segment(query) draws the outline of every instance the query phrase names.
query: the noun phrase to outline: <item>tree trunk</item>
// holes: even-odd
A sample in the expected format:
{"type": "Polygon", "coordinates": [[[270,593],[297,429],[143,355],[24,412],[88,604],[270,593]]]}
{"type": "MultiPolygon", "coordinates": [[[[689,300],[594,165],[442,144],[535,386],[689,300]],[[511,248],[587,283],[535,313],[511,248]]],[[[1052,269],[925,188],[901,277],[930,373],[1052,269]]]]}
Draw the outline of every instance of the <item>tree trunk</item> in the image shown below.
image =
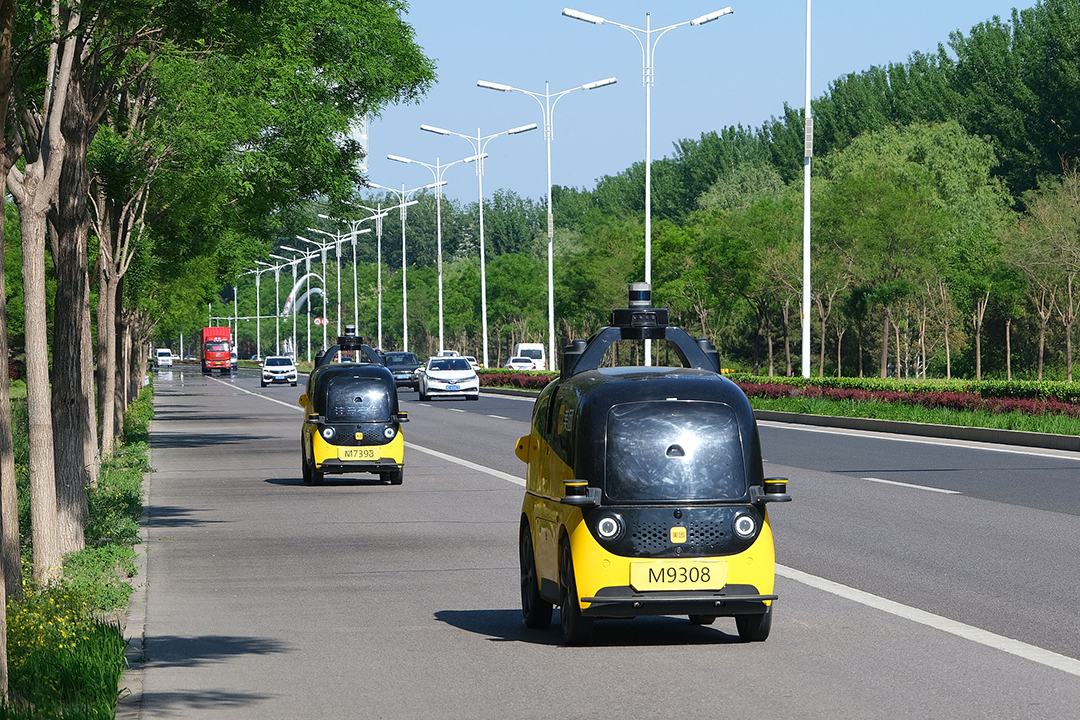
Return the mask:
{"type": "Polygon", "coordinates": [[[884,316],[882,330],[882,342],[880,364],[880,378],[887,378],[888,349],[889,343],[890,310],[887,306],[884,310],[884,316]]]}
{"type": "Polygon", "coordinates": [[[1012,381],[1011,372],[1011,318],[1007,318],[1005,327],[1006,335],[1006,359],[1007,381],[1012,381]]]}
{"type": "Polygon", "coordinates": [[[52,405],[58,507],[64,553],[82,549],[85,545],[84,530],[88,514],[86,487],[96,484],[98,463],[93,394],[93,359],[89,332],[89,279],[86,241],[90,222],[86,202],[89,183],[86,160],[89,143],[89,120],[76,67],[72,73],[62,124],[66,144],[56,209],[54,217],[53,257],[57,279],[54,309],[52,405]]]}
{"type": "Polygon", "coordinates": [[[978,297],[974,299],[974,312],[972,318],[975,337],[976,373],[976,380],[981,381],[981,329],[983,324],[985,312],[989,300],[990,292],[986,291],[984,295],[980,298],[978,297]]]}
{"type": "MultiPolygon", "coordinates": [[[[9,165],[6,155],[0,155],[0,527],[3,531],[0,535],[0,598],[22,600],[22,577],[18,507],[11,410],[6,292],[6,274],[3,249],[6,245],[5,225],[6,183],[9,165]]],[[[1,0],[0,5],[0,86],[7,88],[11,78],[10,63],[15,11],[15,0],[1,0]]],[[[0,618],[0,694],[7,700],[8,682],[6,642],[6,612],[0,618]]],[[[0,141],[6,140],[8,111],[11,97],[9,91],[0,91],[0,141]]]]}

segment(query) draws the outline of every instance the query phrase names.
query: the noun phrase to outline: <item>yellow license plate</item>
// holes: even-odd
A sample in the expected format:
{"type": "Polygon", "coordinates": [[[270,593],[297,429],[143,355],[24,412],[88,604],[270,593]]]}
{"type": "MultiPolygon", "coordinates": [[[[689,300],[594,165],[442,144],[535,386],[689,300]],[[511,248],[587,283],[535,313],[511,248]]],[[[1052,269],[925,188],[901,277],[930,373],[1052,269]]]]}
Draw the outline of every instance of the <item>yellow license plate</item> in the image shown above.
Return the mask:
{"type": "Polygon", "coordinates": [[[637,591],[690,590],[718,590],[723,588],[727,583],[728,566],[726,561],[718,560],[703,561],[699,560],[656,560],[632,562],[630,568],[630,584],[637,591]]]}
{"type": "Polygon", "coordinates": [[[356,461],[379,460],[382,456],[380,446],[367,446],[363,447],[338,447],[338,459],[344,461],[356,461]]]}

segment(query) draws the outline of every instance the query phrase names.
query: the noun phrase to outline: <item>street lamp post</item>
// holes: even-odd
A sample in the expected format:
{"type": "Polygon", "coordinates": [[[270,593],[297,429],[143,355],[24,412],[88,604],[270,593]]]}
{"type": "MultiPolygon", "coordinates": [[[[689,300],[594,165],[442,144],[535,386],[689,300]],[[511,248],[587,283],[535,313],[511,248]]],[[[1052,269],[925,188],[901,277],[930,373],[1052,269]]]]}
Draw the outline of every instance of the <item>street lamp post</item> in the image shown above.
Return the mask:
{"type": "MultiPolygon", "coordinates": [[[[811,160],[813,153],[813,121],[810,92],[811,48],[811,0],[806,1],[806,42],[805,79],[804,177],[803,236],[802,341],[802,377],[810,378],[810,305],[811,271],[810,261],[811,251],[810,243],[811,217],[811,160]]],[[[821,328],[824,337],[825,328],[821,328]]]]}
{"type": "MultiPolygon", "coordinates": [[[[562,14],[568,17],[593,24],[607,24],[616,26],[630,32],[638,42],[642,52],[643,70],[643,83],[646,89],[646,146],[645,169],[645,282],[651,285],[652,281],[651,254],[651,89],[654,82],[654,59],[656,46],[660,38],[670,30],[686,25],[696,26],[706,24],[734,12],[731,6],[693,19],[656,29],[651,29],[651,15],[646,13],[646,28],[642,29],[619,23],[601,17],[564,7],[562,14]]],[[[651,340],[645,340],[645,366],[651,365],[651,340]]]]}
{"type": "Polygon", "coordinates": [[[554,298],[553,275],[553,227],[551,153],[551,141],[553,137],[553,113],[556,104],[561,97],[575,90],[590,90],[610,85],[617,82],[616,78],[612,77],[571,88],[555,94],[550,93],[549,84],[546,80],[544,94],[525,90],[507,85],[480,80],[478,86],[503,92],[514,91],[531,96],[539,103],[543,113],[547,160],[547,220],[548,242],[548,325],[550,370],[556,370],[556,357],[554,335],[554,298]]]}
{"type": "MultiPolygon", "coordinates": [[[[397,205],[383,208],[380,202],[376,209],[356,203],[346,203],[352,206],[367,210],[373,213],[367,220],[374,218],[376,222],[377,256],[377,299],[378,347],[382,349],[382,293],[381,270],[381,243],[383,220],[391,211],[400,208],[397,205]]],[[[418,201],[414,200],[404,203],[408,206],[418,204],[418,201]]]]}
{"type": "MultiPolygon", "coordinates": [[[[441,185],[437,185],[435,189],[437,216],[437,274],[439,314],[439,351],[444,350],[444,320],[443,287],[442,238],[441,229],[441,212],[442,190],[441,185]]],[[[450,167],[459,163],[469,163],[479,160],[480,156],[473,156],[465,158],[446,164],[440,164],[438,157],[434,165],[396,155],[387,155],[388,159],[402,163],[422,165],[432,172],[434,181],[439,184],[443,179],[443,173],[450,167]]]]}
{"type": "MultiPolygon", "coordinates": [[[[354,328],[359,328],[358,301],[357,276],[357,235],[371,232],[371,228],[358,229],[360,223],[373,219],[374,215],[358,220],[345,220],[331,217],[320,213],[318,217],[336,222],[349,225],[352,248],[353,286],[354,328]]],[[[324,231],[309,227],[308,230],[343,239],[344,235],[332,235],[324,231]]],[[[338,332],[340,336],[341,331],[339,326],[338,332]]],[[[339,299],[340,297],[340,283],[339,285],[339,299]]]]}
{"type": "Polygon", "coordinates": [[[404,182],[400,191],[396,189],[374,183],[368,182],[368,186],[385,190],[395,194],[399,200],[402,242],[402,273],[403,295],[403,350],[408,352],[407,301],[407,275],[406,252],[406,229],[407,209],[411,195],[420,191],[439,187],[446,184],[444,180],[405,191],[404,182]]]}
{"type": "MultiPolygon", "coordinates": [[[[298,235],[295,237],[302,241],[316,246],[320,255],[322,265],[323,301],[323,311],[320,323],[323,333],[323,351],[328,347],[327,329],[328,301],[326,287],[327,269],[327,249],[330,247],[331,243],[322,244],[298,235]]],[[[338,295],[340,296],[340,285],[338,295]]]]}
{"type": "MultiPolygon", "coordinates": [[[[310,293],[310,279],[312,276],[310,265],[311,258],[320,251],[315,250],[311,251],[306,251],[289,247],[283,247],[282,250],[292,252],[301,256],[305,263],[305,272],[304,276],[305,286],[310,293]]],[[[308,318],[309,318],[306,329],[306,338],[307,346],[306,357],[307,361],[311,362],[311,337],[310,324],[311,304],[309,300],[306,303],[308,318]]],[[[325,278],[315,275],[322,283],[321,293],[323,297],[324,307],[324,316],[326,301],[325,278]]],[[[295,339],[296,311],[295,307],[299,300],[299,298],[294,299],[293,310],[294,339],[295,339]]],[[[307,239],[297,236],[300,239],[305,240],[307,239]]],[[[296,258],[298,263],[300,258],[296,258]]]]}
{"type": "Polygon", "coordinates": [[[481,136],[479,128],[475,137],[428,125],[421,125],[422,130],[443,135],[453,135],[467,140],[473,148],[475,156],[479,158],[476,162],[478,180],[479,200],[479,224],[481,283],[483,363],[484,367],[489,367],[488,352],[488,339],[486,277],[483,202],[483,193],[482,184],[484,160],[487,156],[486,147],[489,142],[496,137],[503,135],[517,134],[533,130],[539,127],[535,122],[486,136],[481,136]]]}

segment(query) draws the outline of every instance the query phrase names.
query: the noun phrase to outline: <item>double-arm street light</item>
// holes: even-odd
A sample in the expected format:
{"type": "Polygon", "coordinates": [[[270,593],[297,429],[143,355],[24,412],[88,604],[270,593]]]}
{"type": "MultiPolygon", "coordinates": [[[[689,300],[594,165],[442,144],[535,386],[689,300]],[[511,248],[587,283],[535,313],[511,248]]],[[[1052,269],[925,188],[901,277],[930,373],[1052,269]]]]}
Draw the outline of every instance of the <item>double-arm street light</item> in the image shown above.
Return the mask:
{"type": "Polygon", "coordinates": [[[453,135],[467,140],[473,148],[478,179],[479,197],[479,225],[481,281],[483,360],[484,367],[489,367],[488,350],[488,337],[484,233],[483,196],[482,184],[484,160],[487,156],[486,145],[497,136],[517,134],[537,129],[537,123],[533,123],[485,136],[481,136],[479,128],[475,137],[428,125],[421,125],[422,130],[442,135],[453,135]]]}
{"type": "MultiPolygon", "coordinates": [[[[360,223],[370,220],[375,216],[371,216],[358,220],[347,220],[335,218],[320,213],[317,217],[348,225],[350,229],[350,233],[352,249],[353,281],[354,328],[359,328],[357,274],[357,235],[371,232],[371,228],[358,229],[360,223]]],[[[324,231],[309,227],[308,230],[337,238],[338,244],[337,252],[340,259],[340,242],[344,237],[343,233],[332,235],[324,231]]],[[[340,320],[340,306],[339,308],[339,321],[338,334],[341,335],[340,320]]],[[[339,304],[340,302],[340,283],[339,285],[339,304]]]]}
{"type": "MultiPolygon", "coordinates": [[[[310,268],[310,259],[320,251],[316,250],[307,251],[289,247],[282,247],[281,250],[298,254],[297,262],[302,258],[305,263],[304,279],[307,290],[304,297],[310,293],[310,279],[312,275],[310,268]]],[[[311,344],[310,321],[308,321],[306,331],[307,345],[306,356],[307,361],[311,362],[311,344]]],[[[293,301],[292,311],[294,320],[293,326],[294,346],[296,333],[296,308],[300,299],[296,297],[293,301]]],[[[323,285],[321,292],[324,302],[324,315],[326,302],[325,279],[315,275],[323,285]]],[[[305,299],[309,319],[310,317],[310,299],[305,299]]],[[[296,236],[301,239],[307,239],[296,236]]]]}
{"type": "Polygon", "coordinates": [[[403,350],[408,352],[407,305],[406,248],[406,230],[407,208],[410,204],[409,199],[414,193],[429,189],[436,188],[446,184],[444,180],[408,190],[405,190],[403,182],[401,190],[369,182],[368,186],[385,190],[395,194],[399,200],[402,243],[402,273],[403,295],[403,350]]]}
{"type": "Polygon", "coordinates": [[[548,284],[549,366],[550,370],[556,370],[556,357],[554,335],[554,298],[553,275],[553,227],[551,153],[551,142],[553,135],[553,114],[556,104],[561,97],[576,90],[589,90],[611,85],[617,82],[616,78],[612,77],[572,88],[553,94],[549,91],[549,83],[545,80],[545,92],[541,93],[529,91],[503,84],[480,80],[477,86],[503,92],[514,91],[533,97],[540,105],[543,114],[547,156],[547,220],[548,242],[548,284]]]}
{"type": "MultiPolygon", "coordinates": [[[[322,267],[322,276],[321,280],[323,284],[322,292],[323,300],[323,310],[320,325],[322,325],[323,337],[323,349],[328,348],[327,327],[328,304],[327,291],[327,249],[334,244],[330,242],[324,243],[320,243],[298,235],[294,236],[303,242],[316,246],[320,255],[322,267]]],[[[340,285],[339,287],[339,297],[340,295],[340,285]]]]}
{"type": "MultiPolygon", "coordinates": [[[[635,37],[641,49],[643,66],[643,83],[646,89],[646,146],[645,169],[645,282],[651,284],[652,280],[651,261],[651,89],[654,83],[654,59],[656,46],[660,38],[670,30],[686,25],[696,26],[706,24],[734,12],[731,6],[693,19],[656,29],[651,28],[651,15],[646,13],[646,29],[641,29],[568,8],[564,8],[562,15],[593,24],[604,24],[613,25],[628,31],[635,37]]],[[[651,341],[646,340],[645,365],[651,365],[651,341]]]]}
{"type": "Polygon", "coordinates": [[[410,164],[417,164],[427,168],[433,174],[433,178],[436,184],[435,194],[437,213],[437,264],[439,319],[439,351],[444,350],[443,274],[442,251],[441,218],[442,187],[443,175],[448,168],[460,163],[470,163],[482,159],[480,156],[476,155],[451,162],[447,164],[440,164],[438,157],[434,165],[404,157],[391,154],[387,156],[389,160],[410,164]]]}
{"type": "MultiPolygon", "coordinates": [[[[377,320],[378,348],[382,349],[383,345],[382,340],[383,335],[382,328],[382,293],[381,270],[381,241],[383,225],[383,219],[391,212],[400,208],[399,204],[384,208],[380,204],[375,208],[355,203],[347,202],[348,205],[369,211],[374,214],[363,220],[375,219],[376,223],[377,269],[377,320]]],[[[406,207],[418,204],[417,199],[405,203],[406,207]]]]}

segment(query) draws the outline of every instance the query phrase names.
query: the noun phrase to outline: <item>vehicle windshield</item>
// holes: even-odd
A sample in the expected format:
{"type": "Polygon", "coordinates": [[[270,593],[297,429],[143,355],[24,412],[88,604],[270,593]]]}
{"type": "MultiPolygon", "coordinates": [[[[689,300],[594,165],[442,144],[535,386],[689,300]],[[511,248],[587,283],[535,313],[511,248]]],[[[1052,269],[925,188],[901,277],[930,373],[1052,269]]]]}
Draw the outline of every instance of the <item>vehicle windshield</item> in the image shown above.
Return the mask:
{"type": "Polygon", "coordinates": [[[285,357],[271,357],[266,359],[265,364],[268,366],[280,366],[285,367],[292,366],[292,362],[289,358],[285,357]]]}
{"type": "Polygon", "coordinates": [[[419,365],[418,359],[416,357],[414,353],[400,352],[392,352],[386,354],[386,366],[403,365],[419,365]]]}
{"type": "Polygon", "coordinates": [[[746,495],[746,480],[738,421],[731,407],[723,403],[666,401],[621,404],[612,407],[608,414],[605,489],[606,494],[615,502],[639,502],[713,500],[736,500],[746,495]]]}
{"type": "Polygon", "coordinates": [[[540,360],[543,356],[543,351],[536,349],[523,349],[520,354],[524,357],[535,360],[540,360]]]}
{"type": "Polygon", "coordinates": [[[431,371],[465,371],[472,370],[471,365],[463,358],[445,358],[431,361],[428,369],[431,371]]]}
{"type": "Polygon", "coordinates": [[[229,352],[229,344],[226,342],[211,342],[206,344],[205,350],[209,352],[229,352]]]}
{"type": "Polygon", "coordinates": [[[390,422],[390,403],[385,383],[379,379],[369,378],[339,377],[330,379],[326,386],[326,396],[325,415],[328,422],[390,422]]]}
{"type": "Polygon", "coordinates": [[[170,350],[159,350],[158,349],[157,354],[159,357],[163,356],[167,356],[171,357],[172,354],[170,350]]]}

